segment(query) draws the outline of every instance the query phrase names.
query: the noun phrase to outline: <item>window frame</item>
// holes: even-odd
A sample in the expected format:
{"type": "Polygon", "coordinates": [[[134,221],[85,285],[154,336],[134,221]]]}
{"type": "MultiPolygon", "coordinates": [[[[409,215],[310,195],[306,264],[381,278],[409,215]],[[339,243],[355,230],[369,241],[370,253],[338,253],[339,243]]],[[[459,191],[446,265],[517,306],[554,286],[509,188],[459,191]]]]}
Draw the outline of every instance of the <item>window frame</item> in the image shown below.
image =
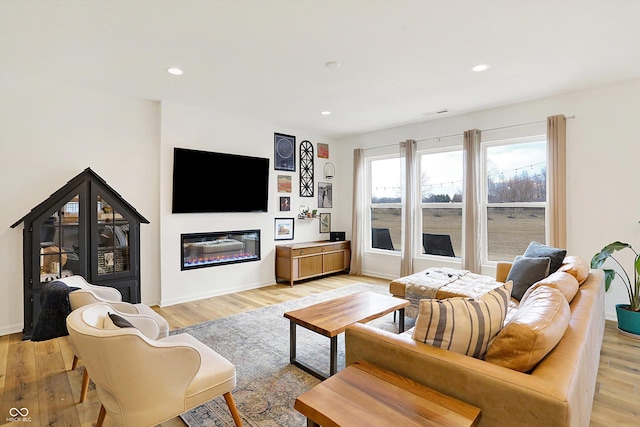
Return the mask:
{"type": "MultiPolygon", "coordinates": [[[[397,203],[372,203],[373,188],[372,187],[373,182],[372,177],[372,163],[376,161],[395,159],[400,163],[401,157],[399,153],[390,153],[365,157],[365,193],[364,222],[366,225],[364,236],[366,243],[363,247],[366,252],[371,252],[381,254],[400,256],[401,252],[399,249],[390,250],[375,248],[372,245],[372,220],[371,211],[376,208],[392,208],[403,209],[402,200],[397,203]]],[[[400,227],[404,227],[403,223],[400,227]]],[[[402,198],[402,192],[400,197],[402,198]]]]}
{"type": "MultiPolygon", "coordinates": [[[[481,142],[481,209],[480,213],[481,257],[481,265],[496,266],[498,262],[489,260],[489,253],[488,242],[489,238],[488,229],[488,208],[529,207],[545,208],[544,226],[545,236],[547,235],[548,195],[548,174],[546,179],[547,193],[546,202],[508,202],[502,203],[492,202],[488,202],[488,169],[487,165],[488,157],[488,149],[493,147],[545,141],[545,154],[548,153],[549,147],[546,133],[520,137],[499,139],[481,142]]],[[[546,166],[548,172],[548,163],[546,166]]]]}
{"type": "MultiPolygon", "coordinates": [[[[418,150],[416,154],[418,159],[417,178],[419,185],[416,185],[417,197],[416,211],[414,229],[414,257],[433,260],[461,260],[461,252],[455,258],[440,255],[436,255],[423,253],[422,240],[422,212],[423,208],[443,208],[448,209],[459,208],[464,210],[464,157],[463,148],[460,144],[442,147],[418,150]],[[456,152],[461,151],[462,155],[461,161],[462,163],[462,193],[463,199],[459,202],[443,203],[445,202],[424,203],[422,200],[422,156],[425,155],[449,152],[456,152]]],[[[461,238],[464,239],[464,214],[461,220],[461,238]]],[[[464,241],[462,239],[462,245],[464,245],[464,241]]]]}

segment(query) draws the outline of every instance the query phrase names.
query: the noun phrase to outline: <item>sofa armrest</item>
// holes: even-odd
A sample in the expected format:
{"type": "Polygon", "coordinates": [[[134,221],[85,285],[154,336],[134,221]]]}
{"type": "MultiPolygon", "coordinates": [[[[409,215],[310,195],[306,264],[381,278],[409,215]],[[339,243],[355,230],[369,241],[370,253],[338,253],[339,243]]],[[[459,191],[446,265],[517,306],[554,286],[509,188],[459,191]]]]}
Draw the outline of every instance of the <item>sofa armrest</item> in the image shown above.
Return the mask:
{"type": "Polygon", "coordinates": [[[504,261],[500,261],[497,263],[496,272],[496,281],[505,283],[507,280],[508,275],[513,264],[513,262],[504,261]]]}
{"type": "Polygon", "coordinates": [[[503,425],[507,419],[512,426],[538,425],[553,426],[567,425],[568,409],[566,396],[550,382],[527,374],[515,371],[477,359],[438,348],[413,340],[410,334],[394,334],[361,324],[355,324],[348,327],[345,334],[346,352],[346,363],[349,365],[359,360],[364,360],[397,373],[445,394],[474,405],[482,410],[480,426],[503,425]]]}

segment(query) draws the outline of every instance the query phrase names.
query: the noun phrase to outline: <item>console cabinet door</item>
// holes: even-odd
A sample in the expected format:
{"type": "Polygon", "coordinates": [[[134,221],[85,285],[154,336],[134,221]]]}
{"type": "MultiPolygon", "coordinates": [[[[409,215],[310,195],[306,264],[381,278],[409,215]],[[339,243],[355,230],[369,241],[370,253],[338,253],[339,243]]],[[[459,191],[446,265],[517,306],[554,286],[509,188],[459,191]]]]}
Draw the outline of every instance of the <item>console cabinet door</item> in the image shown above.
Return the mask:
{"type": "Polygon", "coordinates": [[[312,276],[319,275],[323,273],[323,254],[318,254],[320,255],[307,256],[299,258],[299,278],[311,277],[312,276]]]}
{"type": "Polygon", "coordinates": [[[344,262],[344,255],[343,251],[334,252],[328,253],[324,255],[324,265],[323,272],[327,273],[344,270],[345,269],[344,262]]]}

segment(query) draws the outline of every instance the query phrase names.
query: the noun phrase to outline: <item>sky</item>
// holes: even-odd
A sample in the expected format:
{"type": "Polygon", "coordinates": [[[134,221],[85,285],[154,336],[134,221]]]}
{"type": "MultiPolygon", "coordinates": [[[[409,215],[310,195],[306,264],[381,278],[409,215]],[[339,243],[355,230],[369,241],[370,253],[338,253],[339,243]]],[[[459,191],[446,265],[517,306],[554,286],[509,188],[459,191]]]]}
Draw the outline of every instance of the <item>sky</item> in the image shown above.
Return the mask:
{"type": "MultiPolygon", "coordinates": [[[[525,169],[532,175],[540,172],[546,165],[546,144],[545,140],[518,144],[500,145],[491,146],[487,148],[487,154],[489,158],[489,173],[493,174],[495,182],[509,178],[525,169]]],[[[428,186],[427,192],[435,194],[447,194],[451,197],[462,190],[463,165],[462,158],[462,150],[457,151],[437,152],[422,157],[420,168],[422,179],[422,184],[428,186]]],[[[400,163],[398,159],[388,159],[375,162],[372,166],[372,187],[374,191],[374,196],[383,197],[397,197],[401,186],[400,163]]]]}

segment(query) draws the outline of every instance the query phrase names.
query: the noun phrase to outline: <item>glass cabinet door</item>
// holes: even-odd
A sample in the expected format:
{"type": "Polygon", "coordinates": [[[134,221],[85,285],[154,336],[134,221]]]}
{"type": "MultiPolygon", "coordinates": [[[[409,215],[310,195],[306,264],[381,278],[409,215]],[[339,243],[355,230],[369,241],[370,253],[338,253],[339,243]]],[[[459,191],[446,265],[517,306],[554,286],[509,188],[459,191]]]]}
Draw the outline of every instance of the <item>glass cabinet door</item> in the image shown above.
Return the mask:
{"type": "Polygon", "coordinates": [[[98,248],[97,257],[98,265],[97,272],[98,276],[130,271],[130,249],[129,237],[130,223],[115,207],[100,195],[96,197],[97,221],[97,236],[98,248]]]}
{"type": "Polygon", "coordinates": [[[50,282],[65,277],[80,274],[79,254],[80,250],[79,237],[79,197],[78,193],[43,221],[39,228],[39,237],[40,252],[38,269],[41,283],[50,282]]]}

